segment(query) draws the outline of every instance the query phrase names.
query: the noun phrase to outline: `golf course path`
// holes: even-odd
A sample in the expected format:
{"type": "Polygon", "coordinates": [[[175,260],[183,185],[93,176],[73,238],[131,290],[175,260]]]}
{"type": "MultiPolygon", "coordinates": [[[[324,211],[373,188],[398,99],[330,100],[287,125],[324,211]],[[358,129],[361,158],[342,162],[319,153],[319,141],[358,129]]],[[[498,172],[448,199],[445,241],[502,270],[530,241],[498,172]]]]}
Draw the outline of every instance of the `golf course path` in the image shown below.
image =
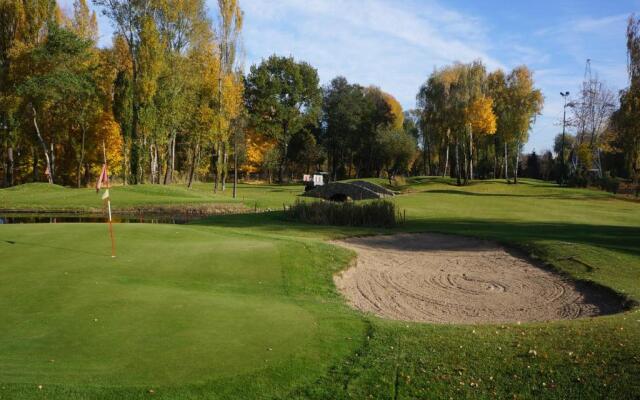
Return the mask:
{"type": "Polygon", "coordinates": [[[589,285],[571,282],[492,242],[456,236],[435,234],[400,234],[346,239],[332,243],[354,250],[357,254],[357,264],[335,277],[335,284],[354,308],[386,318],[422,322],[467,324],[570,319],[614,313],[621,310],[621,302],[609,293],[589,285]]]}

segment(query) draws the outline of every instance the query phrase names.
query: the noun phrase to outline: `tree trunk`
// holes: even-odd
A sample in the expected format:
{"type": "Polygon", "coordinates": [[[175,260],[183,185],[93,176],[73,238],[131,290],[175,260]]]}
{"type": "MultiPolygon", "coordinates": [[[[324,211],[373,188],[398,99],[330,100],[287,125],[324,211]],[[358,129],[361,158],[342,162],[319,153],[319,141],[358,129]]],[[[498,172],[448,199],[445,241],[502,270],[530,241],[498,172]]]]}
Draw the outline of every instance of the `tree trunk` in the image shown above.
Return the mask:
{"type": "Polygon", "coordinates": [[[33,157],[33,161],[32,168],[33,178],[32,178],[34,182],[38,182],[39,178],[39,171],[38,167],[39,161],[39,153],[36,148],[32,146],[31,148],[33,157]]]}
{"type": "Polygon", "coordinates": [[[456,140],[455,147],[455,159],[456,167],[455,165],[456,174],[455,172],[457,184],[459,187],[461,184],[460,173],[460,169],[459,148],[459,142],[460,141],[456,140]]]}
{"type": "Polygon", "coordinates": [[[237,132],[234,132],[233,153],[234,172],[233,187],[232,197],[235,199],[237,196],[238,174],[238,164],[237,143],[237,132]]]}
{"type": "Polygon", "coordinates": [[[83,185],[86,186],[88,185],[91,180],[91,176],[90,165],[89,163],[85,163],[84,168],[84,172],[83,185]]]}
{"type": "Polygon", "coordinates": [[[86,129],[83,127],[81,127],[82,134],[81,145],[80,156],[78,161],[77,174],[77,187],[79,188],[81,187],[81,183],[82,167],[84,162],[85,150],[85,145],[86,129]]]}
{"type": "Polygon", "coordinates": [[[463,161],[462,159],[463,171],[463,185],[467,185],[468,183],[469,168],[468,159],[467,143],[463,140],[462,145],[463,161]]]}
{"type": "Polygon", "coordinates": [[[219,140],[216,145],[216,175],[215,179],[214,192],[217,192],[218,189],[221,188],[222,181],[223,167],[223,148],[222,150],[223,142],[219,140]]]}
{"type": "Polygon", "coordinates": [[[219,177],[218,172],[218,143],[216,140],[213,144],[213,149],[211,161],[212,168],[213,172],[214,186],[214,193],[216,193],[218,189],[219,182],[218,177],[219,177]]]}
{"type": "Polygon", "coordinates": [[[431,175],[431,146],[428,137],[429,136],[425,134],[425,146],[427,156],[426,161],[426,173],[427,175],[431,175]]]}
{"type": "Polygon", "coordinates": [[[53,181],[52,166],[50,156],[48,152],[46,143],[43,138],[40,132],[37,122],[37,114],[35,109],[32,105],[31,107],[33,115],[33,122],[36,132],[38,140],[42,147],[45,156],[46,170],[47,178],[49,183],[53,185],[53,181]]]}
{"type": "Polygon", "coordinates": [[[53,141],[53,139],[50,143],[50,156],[51,160],[50,161],[50,166],[51,178],[53,181],[55,174],[56,170],[56,166],[55,145],[53,141]]]}
{"type": "Polygon", "coordinates": [[[155,184],[159,183],[158,166],[159,166],[157,145],[153,142],[149,147],[150,162],[150,166],[151,184],[155,184]]]}
{"type": "Polygon", "coordinates": [[[223,145],[223,155],[222,176],[222,191],[224,192],[226,189],[226,183],[228,175],[228,144],[226,141],[223,145]]]}
{"type": "Polygon", "coordinates": [[[287,155],[288,149],[288,143],[285,143],[283,147],[283,152],[280,158],[280,160],[278,168],[278,183],[282,184],[283,182],[284,184],[284,175],[286,164],[287,155]]]}
{"type": "Polygon", "coordinates": [[[7,156],[6,175],[6,182],[8,186],[13,186],[14,184],[14,162],[13,147],[9,146],[7,150],[7,156]]]}
{"type": "Polygon", "coordinates": [[[123,185],[127,185],[128,184],[129,176],[129,169],[128,171],[129,164],[129,160],[128,156],[129,150],[129,143],[126,137],[124,138],[123,139],[123,150],[122,171],[122,175],[123,185]]]}
{"type": "Polygon", "coordinates": [[[192,186],[195,171],[197,160],[197,155],[199,152],[199,144],[196,144],[192,156],[192,160],[189,173],[188,184],[188,185],[189,190],[192,186]]]}
{"type": "Polygon", "coordinates": [[[449,145],[448,142],[445,148],[444,162],[443,175],[442,173],[443,178],[447,176],[447,171],[449,168],[449,145]]]}
{"type": "Polygon", "coordinates": [[[516,146],[516,151],[514,169],[514,184],[517,184],[518,173],[519,155],[520,146],[518,142],[516,146]]]}
{"type": "Polygon", "coordinates": [[[129,42],[132,64],[132,115],[131,138],[130,167],[130,178],[133,184],[142,183],[144,173],[141,170],[140,160],[141,154],[141,146],[138,135],[139,113],[139,101],[137,92],[138,84],[138,69],[139,67],[134,54],[134,50],[132,45],[133,41],[133,37],[129,37],[129,42]]]}
{"type": "Polygon", "coordinates": [[[497,142],[497,138],[494,138],[494,159],[493,174],[493,178],[496,179],[498,178],[499,170],[498,172],[498,167],[497,142]]]}
{"type": "Polygon", "coordinates": [[[425,176],[429,175],[428,170],[427,162],[427,158],[428,150],[427,152],[428,144],[427,146],[428,139],[426,133],[423,132],[423,152],[422,156],[423,168],[423,173],[425,176]]]}
{"type": "Polygon", "coordinates": [[[504,144],[504,172],[507,183],[510,183],[508,173],[508,147],[506,141],[504,144]]]}
{"type": "Polygon", "coordinates": [[[167,185],[172,183],[173,174],[175,166],[175,155],[176,137],[176,133],[174,132],[171,138],[170,143],[170,153],[167,167],[164,179],[164,184],[167,185]]]}
{"type": "Polygon", "coordinates": [[[474,175],[473,166],[473,149],[474,151],[473,144],[473,133],[471,129],[469,132],[470,139],[469,137],[469,180],[473,180],[474,175]]]}

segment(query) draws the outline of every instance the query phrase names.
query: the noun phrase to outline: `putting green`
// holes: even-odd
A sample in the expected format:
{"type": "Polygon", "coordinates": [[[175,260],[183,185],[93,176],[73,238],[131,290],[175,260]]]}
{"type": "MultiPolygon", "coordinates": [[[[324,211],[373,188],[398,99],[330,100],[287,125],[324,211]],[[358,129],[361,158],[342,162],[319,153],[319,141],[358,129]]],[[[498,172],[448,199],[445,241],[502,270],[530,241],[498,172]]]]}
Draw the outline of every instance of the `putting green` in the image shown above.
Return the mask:
{"type": "Polygon", "coordinates": [[[0,299],[0,382],[11,384],[42,384],[168,387],[196,385],[231,377],[245,386],[240,376],[276,374],[285,387],[296,382],[313,379],[323,366],[346,354],[356,345],[355,341],[345,341],[346,336],[362,337],[362,323],[342,303],[331,287],[332,268],[339,268],[349,256],[337,249],[327,252],[325,245],[234,233],[210,227],[128,224],[115,225],[118,258],[110,259],[108,237],[105,224],[5,225],[0,232],[0,299]],[[312,299],[323,295],[323,305],[312,299]],[[307,255],[316,253],[311,261],[307,255]]]}

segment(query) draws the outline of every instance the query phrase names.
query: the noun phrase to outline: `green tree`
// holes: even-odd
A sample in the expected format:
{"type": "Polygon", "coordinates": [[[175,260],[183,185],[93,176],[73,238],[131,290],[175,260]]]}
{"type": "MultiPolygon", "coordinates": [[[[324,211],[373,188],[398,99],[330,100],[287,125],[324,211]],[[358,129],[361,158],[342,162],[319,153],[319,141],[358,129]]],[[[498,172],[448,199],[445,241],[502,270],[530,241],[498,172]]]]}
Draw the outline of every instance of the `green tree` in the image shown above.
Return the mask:
{"type": "Polygon", "coordinates": [[[396,174],[407,173],[410,169],[412,164],[415,159],[416,149],[416,143],[414,138],[401,129],[394,128],[393,126],[386,126],[377,131],[376,140],[382,166],[387,174],[390,186],[396,174]]]}
{"type": "Polygon", "coordinates": [[[93,74],[91,42],[80,38],[70,31],[53,25],[49,29],[49,33],[42,45],[22,54],[17,63],[23,72],[17,86],[17,90],[22,102],[22,108],[32,121],[38,141],[44,153],[46,164],[46,174],[50,183],[53,183],[56,172],[56,144],[62,140],[58,129],[70,120],[82,127],[86,134],[87,120],[91,102],[97,91],[93,74]]]}
{"type": "Polygon", "coordinates": [[[323,90],[323,111],[322,116],[323,128],[323,143],[327,152],[330,172],[334,180],[342,179],[347,176],[347,165],[352,163],[356,147],[358,134],[366,107],[363,87],[355,84],[349,84],[346,78],[340,76],[333,79],[323,90]]]}
{"type": "Polygon", "coordinates": [[[157,28],[151,26],[150,17],[153,12],[153,2],[149,0],[92,0],[95,5],[102,7],[102,13],[112,21],[118,35],[125,39],[129,53],[131,68],[131,143],[130,166],[132,183],[140,183],[144,175],[142,160],[143,144],[140,129],[140,115],[142,106],[147,100],[143,96],[152,92],[150,82],[139,82],[145,68],[141,50],[144,49],[143,38],[151,36],[151,31],[157,28]],[[141,88],[147,88],[146,92],[141,92],[141,88]]]}
{"type": "Polygon", "coordinates": [[[297,62],[291,57],[280,57],[273,55],[259,65],[252,66],[245,82],[245,103],[250,117],[250,121],[254,128],[277,141],[279,154],[278,177],[279,182],[283,182],[287,162],[288,146],[293,135],[297,133],[304,127],[317,124],[322,102],[322,93],[319,87],[319,79],[316,70],[305,62],[297,62]]]}
{"type": "Polygon", "coordinates": [[[628,19],[627,32],[627,43],[628,63],[629,87],[620,93],[620,107],[612,114],[612,125],[617,137],[616,140],[624,155],[625,167],[626,173],[637,185],[640,178],[640,20],[633,15],[628,19]]]}
{"type": "MultiPolygon", "coordinates": [[[[244,16],[237,0],[218,0],[219,22],[218,26],[219,42],[220,72],[218,87],[219,91],[219,96],[218,100],[220,117],[218,120],[217,139],[214,145],[216,160],[214,192],[221,183],[223,192],[225,190],[228,170],[228,156],[231,136],[233,139],[234,164],[237,164],[237,146],[238,140],[234,126],[239,126],[237,119],[241,115],[243,83],[242,74],[238,60],[238,53],[241,46],[241,34],[244,16]]],[[[237,188],[237,168],[234,168],[234,186],[233,195],[235,199],[237,188]]]]}
{"type": "MultiPolygon", "coordinates": [[[[13,185],[15,176],[14,149],[20,142],[31,142],[20,135],[20,118],[17,114],[19,110],[20,99],[16,92],[18,81],[24,78],[28,64],[17,67],[11,66],[15,60],[42,43],[47,34],[49,25],[55,23],[56,3],[51,0],[34,0],[30,1],[0,0],[0,141],[3,146],[2,159],[5,160],[4,167],[4,185],[13,185]]],[[[34,161],[33,175],[37,177],[37,169],[34,161]]]]}

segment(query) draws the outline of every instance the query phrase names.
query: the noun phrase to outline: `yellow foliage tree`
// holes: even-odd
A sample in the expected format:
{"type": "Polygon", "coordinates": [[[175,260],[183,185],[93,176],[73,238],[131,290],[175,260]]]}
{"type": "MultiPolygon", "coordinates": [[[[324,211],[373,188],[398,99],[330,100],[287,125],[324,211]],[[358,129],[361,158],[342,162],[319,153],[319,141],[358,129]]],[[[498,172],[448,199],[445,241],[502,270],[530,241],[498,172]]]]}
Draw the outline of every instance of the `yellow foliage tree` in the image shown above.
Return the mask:
{"type": "Polygon", "coordinates": [[[483,134],[492,135],[496,133],[497,127],[497,118],[493,111],[493,101],[490,97],[482,96],[471,102],[471,104],[466,109],[466,116],[467,122],[470,126],[473,132],[477,134],[483,134]]]}
{"type": "Polygon", "coordinates": [[[402,129],[404,121],[404,116],[402,107],[395,97],[388,93],[382,92],[383,97],[385,101],[388,105],[393,116],[392,127],[395,129],[402,129]]]}
{"type": "Polygon", "coordinates": [[[245,136],[246,160],[244,164],[241,168],[245,174],[251,174],[259,172],[264,163],[265,155],[276,146],[277,142],[269,137],[254,130],[249,130],[245,136]]]}
{"type": "Polygon", "coordinates": [[[91,155],[94,160],[92,172],[94,177],[98,175],[103,159],[103,142],[105,146],[107,160],[109,164],[109,171],[111,175],[120,175],[123,164],[123,138],[121,133],[120,126],[115,120],[111,112],[102,112],[95,124],[96,133],[95,138],[95,143],[92,147],[92,154],[91,155]]]}

